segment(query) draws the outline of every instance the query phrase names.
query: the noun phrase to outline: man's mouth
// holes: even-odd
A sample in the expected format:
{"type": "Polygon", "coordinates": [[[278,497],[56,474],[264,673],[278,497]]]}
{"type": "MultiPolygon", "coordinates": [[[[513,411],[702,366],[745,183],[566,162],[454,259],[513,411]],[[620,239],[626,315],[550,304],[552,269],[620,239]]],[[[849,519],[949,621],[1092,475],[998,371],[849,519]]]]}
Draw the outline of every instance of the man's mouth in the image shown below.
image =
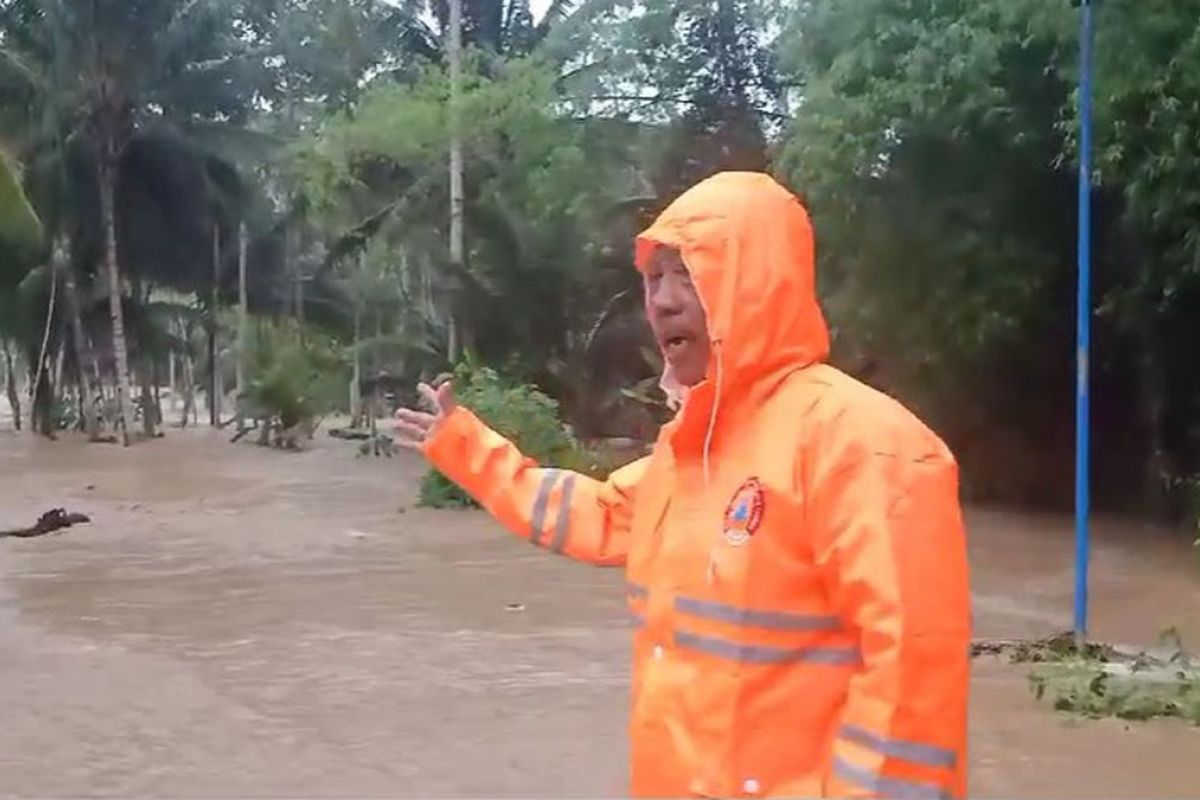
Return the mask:
{"type": "Polygon", "coordinates": [[[690,337],[683,335],[665,336],[663,343],[663,349],[668,356],[672,356],[676,355],[690,343],[690,337]]]}

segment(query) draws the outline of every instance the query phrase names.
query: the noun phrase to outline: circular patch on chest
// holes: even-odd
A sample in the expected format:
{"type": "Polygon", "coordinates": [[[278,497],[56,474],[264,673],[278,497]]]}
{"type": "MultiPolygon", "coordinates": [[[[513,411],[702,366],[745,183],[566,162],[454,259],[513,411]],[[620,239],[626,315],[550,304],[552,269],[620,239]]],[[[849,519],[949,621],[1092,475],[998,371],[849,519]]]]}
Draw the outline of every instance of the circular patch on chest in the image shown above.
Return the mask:
{"type": "Polygon", "coordinates": [[[746,544],[757,530],[761,524],[765,506],[765,497],[760,482],[755,478],[750,478],[739,487],[728,505],[724,517],[723,534],[729,545],[738,546],[746,544]]]}

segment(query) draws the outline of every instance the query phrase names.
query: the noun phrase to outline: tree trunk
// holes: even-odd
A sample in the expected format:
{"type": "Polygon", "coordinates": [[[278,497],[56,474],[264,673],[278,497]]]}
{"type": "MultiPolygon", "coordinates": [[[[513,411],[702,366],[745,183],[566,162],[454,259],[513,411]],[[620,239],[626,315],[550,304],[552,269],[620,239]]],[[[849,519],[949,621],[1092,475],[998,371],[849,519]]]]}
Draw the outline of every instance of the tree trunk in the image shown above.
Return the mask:
{"type": "MultiPolygon", "coordinates": [[[[462,85],[462,0],[449,0],[449,50],[448,54],[450,77],[450,238],[449,246],[450,259],[455,281],[461,274],[464,258],[463,229],[464,220],[463,195],[463,157],[460,120],[462,85]]],[[[448,354],[451,364],[457,363],[460,344],[456,319],[456,298],[452,297],[450,304],[448,354]]]]}
{"type": "Polygon", "coordinates": [[[60,342],[53,360],[53,366],[50,379],[51,391],[48,407],[48,419],[52,435],[58,433],[58,420],[55,413],[60,401],[65,399],[66,395],[62,381],[62,376],[64,367],[66,347],[65,342],[60,342]]]}
{"type": "Polygon", "coordinates": [[[105,390],[104,379],[99,358],[97,354],[97,346],[94,339],[89,339],[87,344],[90,347],[92,376],[94,389],[101,402],[105,400],[105,390]]]}
{"type": "Polygon", "coordinates": [[[65,343],[60,342],[54,360],[54,364],[52,382],[55,387],[62,387],[62,375],[64,367],[65,357],[65,343]]]}
{"type": "Polygon", "coordinates": [[[90,413],[86,407],[87,393],[82,373],[77,375],[76,396],[78,418],[76,426],[76,430],[87,432],[88,422],[90,413]]]}
{"type": "Polygon", "coordinates": [[[194,369],[193,361],[190,355],[185,355],[183,362],[183,393],[184,397],[183,410],[180,422],[180,428],[186,428],[190,415],[194,414],[195,400],[194,369]]]}
{"type": "Polygon", "coordinates": [[[216,391],[218,411],[218,427],[220,424],[221,414],[223,413],[224,405],[224,401],[226,394],[223,371],[218,370],[216,374],[216,391]]]}
{"type": "Polygon", "coordinates": [[[105,238],[105,263],[109,286],[110,316],[112,328],[112,343],[115,357],[116,375],[115,388],[123,446],[129,446],[132,423],[128,355],[123,316],[121,280],[119,270],[116,235],[115,200],[116,166],[111,140],[106,145],[100,160],[99,177],[101,220],[105,238]]]}
{"type": "Polygon", "coordinates": [[[12,414],[15,430],[19,432],[22,428],[22,421],[21,408],[12,357],[8,343],[4,341],[3,346],[6,373],[5,378],[7,396],[12,414]]]}
{"type": "Polygon", "coordinates": [[[1167,448],[1164,433],[1165,390],[1161,363],[1157,356],[1158,338],[1154,335],[1147,335],[1144,339],[1138,365],[1142,412],[1147,438],[1145,497],[1144,503],[1146,512],[1155,516],[1161,516],[1167,512],[1170,501],[1172,479],[1176,477],[1167,448]]]}
{"type": "Polygon", "coordinates": [[[295,230],[289,226],[285,232],[285,266],[290,284],[288,294],[288,301],[284,306],[290,308],[292,314],[297,323],[301,336],[303,336],[304,321],[304,298],[302,269],[297,254],[299,248],[296,242],[297,236],[295,230]]]}
{"type": "Polygon", "coordinates": [[[151,376],[153,387],[153,406],[155,414],[155,426],[161,425],[164,419],[161,400],[160,377],[158,361],[154,359],[151,370],[151,376]]]}
{"type": "Polygon", "coordinates": [[[300,335],[303,337],[305,325],[305,305],[304,278],[302,268],[297,261],[295,268],[295,308],[296,318],[300,335]]]}
{"type": "Polygon", "coordinates": [[[72,268],[68,263],[63,270],[65,295],[72,328],[73,343],[76,355],[77,381],[80,398],[81,419],[89,441],[96,442],[99,438],[99,424],[95,399],[97,387],[90,378],[88,367],[90,362],[90,374],[98,376],[99,372],[94,351],[88,348],[83,328],[77,286],[72,268]]]}
{"type": "Polygon", "coordinates": [[[31,410],[31,430],[47,438],[55,439],[55,430],[53,410],[55,400],[55,389],[52,377],[52,370],[44,369],[38,374],[36,388],[31,410]]]}
{"type": "Polygon", "coordinates": [[[379,399],[378,383],[371,393],[371,397],[368,405],[370,440],[371,444],[370,453],[377,457],[381,454],[376,417],[379,399]]]}
{"type": "Polygon", "coordinates": [[[295,317],[295,311],[293,307],[295,298],[295,282],[293,258],[293,233],[290,220],[283,230],[283,264],[284,282],[282,302],[282,308],[284,315],[295,317]]]}
{"type": "Polygon", "coordinates": [[[349,389],[351,421],[351,428],[357,428],[361,423],[362,416],[361,399],[361,354],[359,347],[361,336],[361,311],[356,301],[354,314],[353,363],[353,372],[349,389]]]}
{"type": "Polygon", "coordinates": [[[248,318],[247,285],[246,281],[247,253],[247,233],[246,226],[243,221],[239,227],[239,257],[238,261],[239,303],[237,356],[236,367],[236,389],[239,399],[246,390],[246,378],[245,371],[247,350],[248,318]]]}
{"type": "Polygon", "coordinates": [[[448,341],[447,348],[449,361],[452,366],[458,363],[459,357],[459,345],[458,330],[453,312],[451,310],[448,325],[448,341]]]}
{"type": "Polygon", "coordinates": [[[214,224],[212,261],[213,265],[213,278],[209,318],[208,349],[210,370],[209,383],[209,407],[210,425],[216,427],[219,423],[221,407],[218,385],[217,340],[220,269],[220,230],[218,224],[214,224]]]}
{"type": "Polygon", "coordinates": [[[147,439],[154,439],[156,431],[156,424],[153,393],[151,388],[152,364],[152,356],[147,354],[142,357],[139,371],[140,387],[140,398],[143,420],[143,433],[147,439]]]}
{"type": "Polygon", "coordinates": [[[50,272],[50,288],[43,333],[35,364],[31,370],[33,378],[30,391],[30,430],[35,433],[39,431],[38,417],[43,408],[42,402],[43,398],[39,396],[43,383],[43,378],[47,365],[47,352],[52,328],[53,316],[56,305],[57,283],[57,272],[53,259],[49,262],[50,272]]]}

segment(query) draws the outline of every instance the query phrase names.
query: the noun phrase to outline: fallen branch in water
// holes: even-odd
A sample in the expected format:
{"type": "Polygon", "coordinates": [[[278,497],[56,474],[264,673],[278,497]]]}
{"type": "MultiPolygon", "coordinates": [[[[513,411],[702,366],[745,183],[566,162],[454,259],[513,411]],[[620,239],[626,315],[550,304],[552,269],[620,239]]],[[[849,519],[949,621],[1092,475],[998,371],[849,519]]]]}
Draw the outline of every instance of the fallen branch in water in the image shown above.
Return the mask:
{"type": "Polygon", "coordinates": [[[346,440],[368,440],[372,437],[370,430],[349,428],[346,428],[332,428],[328,431],[328,435],[334,438],[346,440]]]}
{"type": "Polygon", "coordinates": [[[1114,717],[1126,720],[1147,720],[1157,718],[1180,718],[1200,727],[1200,669],[1185,652],[1178,630],[1168,629],[1160,639],[1171,646],[1165,651],[1153,654],[1112,645],[1089,642],[1081,652],[1070,632],[1035,640],[994,639],[977,641],[972,644],[972,656],[1006,656],[1011,663],[1034,665],[1028,677],[1030,688],[1038,700],[1047,699],[1055,710],[1074,713],[1091,718],[1114,717]]]}
{"type": "Polygon", "coordinates": [[[83,514],[75,512],[67,512],[61,508],[56,508],[42,514],[35,525],[30,527],[0,531],[0,537],[31,538],[48,534],[77,524],[90,522],[90,518],[83,514]]]}
{"type": "Polygon", "coordinates": [[[1036,663],[1048,661],[1060,661],[1067,658],[1081,655],[1085,657],[1104,660],[1115,660],[1121,658],[1122,654],[1114,646],[1088,642],[1084,654],[1079,652],[1073,633],[1068,631],[1038,639],[980,639],[972,642],[971,653],[973,657],[986,656],[1007,656],[1012,663],[1036,663]]]}

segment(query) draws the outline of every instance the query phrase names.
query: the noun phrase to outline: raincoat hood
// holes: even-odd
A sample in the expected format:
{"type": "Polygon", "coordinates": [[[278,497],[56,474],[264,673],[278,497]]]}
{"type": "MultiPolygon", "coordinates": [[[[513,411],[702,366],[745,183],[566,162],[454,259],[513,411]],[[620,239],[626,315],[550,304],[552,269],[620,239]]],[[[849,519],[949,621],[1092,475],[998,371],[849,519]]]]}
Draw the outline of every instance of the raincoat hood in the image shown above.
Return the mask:
{"type": "MultiPolygon", "coordinates": [[[[716,395],[712,400],[736,400],[774,383],[773,377],[825,360],[829,351],[829,332],[816,297],[813,234],[808,214],[798,199],[766,174],[746,172],[724,172],[704,180],[681,195],[636,239],[635,262],[640,272],[645,270],[656,247],[664,246],[677,249],[689,271],[706,312],[712,351],[706,380],[690,394],[716,395]]],[[[664,375],[664,389],[670,386],[670,375],[664,375]]]]}

